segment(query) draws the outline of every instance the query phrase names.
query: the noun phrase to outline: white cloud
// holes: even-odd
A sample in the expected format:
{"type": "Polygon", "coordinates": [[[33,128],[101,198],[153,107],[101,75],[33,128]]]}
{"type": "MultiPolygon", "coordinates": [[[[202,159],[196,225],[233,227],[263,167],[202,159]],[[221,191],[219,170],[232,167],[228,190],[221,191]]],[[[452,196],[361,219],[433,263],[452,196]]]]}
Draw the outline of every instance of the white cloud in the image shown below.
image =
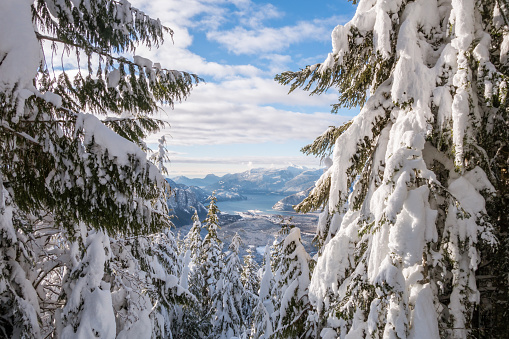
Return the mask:
{"type": "Polygon", "coordinates": [[[336,24],[345,20],[335,16],[327,19],[308,21],[302,21],[293,26],[286,26],[278,28],[264,27],[260,27],[247,29],[241,26],[237,26],[231,30],[225,31],[218,30],[207,33],[208,38],[219,43],[228,49],[229,52],[239,55],[242,54],[251,54],[283,51],[292,44],[310,40],[330,40],[330,28],[331,24],[336,24]]]}
{"type": "Polygon", "coordinates": [[[311,96],[306,92],[299,90],[287,95],[288,87],[281,86],[271,79],[254,78],[235,78],[218,83],[209,83],[201,84],[194,89],[187,101],[176,104],[174,110],[166,107],[159,117],[170,122],[171,127],[149,138],[148,142],[154,142],[162,132],[171,136],[167,139],[169,145],[206,145],[229,144],[258,144],[266,142],[283,142],[289,140],[312,140],[322,133],[328,126],[341,124],[350,118],[330,114],[327,107],[338,100],[334,94],[325,94],[318,96],[311,96]],[[313,107],[318,107],[318,112],[313,113],[313,107]],[[304,111],[311,111],[311,113],[301,113],[304,111]]]}
{"type": "Polygon", "coordinates": [[[266,105],[273,104],[295,106],[297,111],[299,106],[305,106],[326,107],[336,102],[338,97],[334,94],[329,94],[325,93],[318,96],[310,96],[309,93],[299,89],[288,95],[289,86],[282,86],[270,78],[253,77],[249,78],[240,77],[236,77],[231,79],[225,80],[220,83],[207,83],[198,85],[193,91],[188,102],[200,102],[209,103],[230,102],[242,104],[266,105]]]}
{"type": "Polygon", "coordinates": [[[155,142],[161,133],[168,134],[172,137],[167,139],[169,145],[207,145],[230,144],[259,144],[267,142],[284,142],[290,140],[311,140],[318,136],[331,125],[338,125],[349,119],[328,113],[317,113],[309,114],[294,112],[278,109],[268,106],[263,107],[251,104],[243,104],[227,102],[200,102],[181,105],[162,117],[170,122],[171,127],[149,138],[148,142],[155,142]]]}
{"type": "Polygon", "coordinates": [[[309,156],[283,156],[261,157],[243,156],[245,157],[198,157],[194,158],[176,157],[172,157],[170,163],[166,164],[171,178],[180,175],[184,175],[190,177],[203,177],[209,173],[214,173],[217,175],[223,175],[229,173],[234,173],[243,172],[255,168],[281,168],[296,164],[310,168],[318,168],[322,167],[320,160],[309,156]]]}
{"type": "Polygon", "coordinates": [[[196,73],[203,77],[211,76],[215,79],[237,75],[250,76],[259,75],[263,72],[273,75],[275,71],[282,71],[287,63],[281,64],[281,58],[285,57],[291,61],[291,57],[279,54],[280,58],[273,58],[277,54],[269,55],[260,55],[259,57],[270,61],[264,71],[251,65],[228,65],[212,62],[190,52],[189,48],[193,42],[193,38],[188,29],[198,30],[206,32],[208,39],[223,46],[229,51],[237,55],[262,53],[269,54],[283,51],[291,45],[307,41],[330,41],[331,27],[346,20],[337,16],[309,21],[301,21],[296,24],[277,28],[267,27],[264,22],[268,19],[283,17],[284,13],[280,12],[277,7],[271,4],[257,4],[250,0],[132,0],[133,5],[140,7],[151,16],[160,18],[164,24],[175,30],[174,43],[169,39],[157,50],[148,51],[146,48],[140,47],[137,54],[151,58],[171,67],[196,73]],[[222,29],[227,25],[237,22],[233,29],[222,29]],[[231,8],[232,3],[235,7],[231,8]]]}
{"type": "Polygon", "coordinates": [[[215,80],[219,80],[239,76],[250,77],[262,75],[264,72],[256,67],[251,65],[227,65],[209,61],[204,58],[185,49],[166,43],[156,50],[150,50],[147,48],[141,47],[137,49],[137,54],[149,58],[154,61],[160,63],[166,67],[183,71],[194,73],[204,78],[211,77],[215,80]]]}
{"type": "Polygon", "coordinates": [[[159,18],[164,25],[173,29],[176,27],[192,27],[202,23],[196,20],[197,16],[204,15],[206,23],[212,27],[217,27],[226,20],[225,16],[227,11],[224,7],[226,1],[222,0],[131,0],[133,6],[141,9],[152,17],[159,18]]]}
{"type": "Polygon", "coordinates": [[[150,50],[140,45],[136,53],[171,68],[195,73],[209,81],[195,88],[186,102],[176,104],[174,110],[168,108],[159,116],[172,124],[170,128],[150,137],[146,142],[154,144],[161,133],[172,135],[167,140],[169,149],[175,146],[189,154],[171,153],[170,171],[188,175],[241,171],[254,167],[286,166],[290,163],[317,167],[320,162],[312,157],[294,156],[255,157],[251,156],[225,156],[196,157],[191,146],[198,145],[258,144],[274,142],[284,143],[290,140],[312,140],[319,135],[329,126],[343,123],[349,119],[328,113],[329,105],[338,101],[335,93],[309,97],[309,93],[298,90],[288,96],[289,87],[278,85],[273,79],[273,75],[289,68],[292,63],[310,55],[290,55],[284,50],[291,45],[317,39],[330,40],[330,28],[341,21],[339,17],[310,21],[303,21],[283,27],[273,28],[265,26],[268,19],[280,18],[285,15],[272,5],[259,5],[250,0],[130,0],[151,16],[161,18],[162,22],[175,31],[174,43],[168,38],[161,48],[150,50]],[[207,59],[192,52],[193,36],[199,30],[205,32],[212,43],[219,44],[234,54],[255,54],[256,66],[246,62],[240,65],[226,64],[207,59]],[[301,112],[318,111],[309,115],[301,112]],[[237,27],[227,30],[223,29],[233,25],[237,27]]]}
{"type": "Polygon", "coordinates": [[[258,5],[250,1],[245,1],[246,4],[243,6],[239,6],[240,10],[235,13],[239,16],[239,20],[241,24],[246,26],[255,28],[262,26],[263,22],[268,19],[279,18],[285,15],[280,11],[272,4],[268,4],[258,5]]]}
{"type": "Polygon", "coordinates": [[[304,156],[304,155],[302,156],[279,156],[263,157],[255,156],[233,157],[197,157],[193,158],[189,157],[181,157],[177,156],[171,158],[171,163],[178,164],[224,164],[229,165],[239,164],[249,169],[249,168],[268,167],[265,165],[270,164],[275,167],[288,166],[293,165],[298,163],[301,166],[316,167],[320,166],[320,160],[313,157],[304,156]]]}
{"type": "Polygon", "coordinates": [[[290,55],[274,54],[268,54],[266,55],[262,55],[261,58],[267,60],[269,60],[269,65],[268,63],[269,68],[268,72],[272,74],[278,74],[283,72],[286,71],[291,68],[290,65],[293,61],[292,57],[290,55]]]}

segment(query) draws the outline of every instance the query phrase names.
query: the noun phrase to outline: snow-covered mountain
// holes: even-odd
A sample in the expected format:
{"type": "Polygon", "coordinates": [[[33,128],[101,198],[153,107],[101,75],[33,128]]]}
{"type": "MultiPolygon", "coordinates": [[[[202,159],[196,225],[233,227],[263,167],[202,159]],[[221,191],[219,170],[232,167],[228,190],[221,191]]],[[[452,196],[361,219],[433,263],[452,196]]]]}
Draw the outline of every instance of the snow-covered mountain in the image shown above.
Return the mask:
{"type": "Polygon", "coordinates": [[[189,186],[194,186],[203,187],[211,185],[219,181],[220,179],[221,178],[213,174],[209,174],[202,178],[189,178],[185,176],[178,176],[173,178],[173,181],[177,183],[182,184],[189,186]]]}
{"type": "Polygon", "coordinates": [[[313,188],[315,186],[312,186],[307,189],[291,195],[284,198],[280,200],[272,207],[274,210],[283,211],[294,211],[293,207],[301,202],[307,197],[309,193],[313,188]]]}
{"type": "Polygon", "coordinates": [[[168,205],[171,210],[170,214],[175,215],[173,222],[178,226],[186,225],[191,223],[191,218],[194,213],[193,207],[197,209],[201,220],[207,213],[208,198],[214,191],[218,201],[241,200],[248,199],[242,194],[257,193],[281,193],[290,195],[276,204],[273,209],[284,211],[293,211],[292,206],[298,204],[307,196],[308,188],[313,187],[315,182],[324,171],[291,166],[283,169],[254,169],[240,173],[228,174],[221,177],[212,174],[200,179],[188,178],[184,176],[175,177],[173,180],[167,179],[173,191],[172,197],[168,201],[168,205]]]}
{"type": "Polygon", "coordinates": [[[207,215],[207,209],[202,202],[208,197],[207,193],[198,187],[190,187],[186,185],[176,183],[170,179],[166,179],[170,186],[172,192],[167,202],[170,211],[170,215],[173,216],[172,221],[177,227],[180,226],[190,224],[195,209],[196,209],[201,220],[207,215]]]}
{"type": "MultiPolygon", "coordinates": [[[[172,221],[177,227],[190,224],[194,213],[194,209],[196,209],[201,221],[207,216],[207,207],[209,203],[209,198],[212,192],[196,186],[189,186],[184,184],[180,184],[170,179],[166,179],[170,186],[172,192],[170,198],[166,201],[170,210],[170,215],[173,217],[172,221]]],[[[237,192],[233,192],[222,190],[217,190],[215,193],[217,201],[242,200],[246,200],[247,198],[237,192]]]]}
{"type": "Polygon", "coordinates": [[[225,201],[230,201],[247,200],[247,197],[246,197],[241,194],[237,192],[225,190],[215,190],[215,195],[217,199],[218,202],[225,201]]]}
{"type": "Polygon", "coordinates": [[[313,187],[315,183],[320,177],[323,173],[322,169],[317,170],[306,170],[302,172],[287,182],[285,184],[284,192],[288,193],[297,192],[301,192],[308,189],[309,187],[313,187]]]}
{"type": "Polygon", "coordinates": [[[314,185],[315,182],[323,172],[321,169],[311,169],[291,166],[283,169],[268,169],[260,168],[254,169],[240,173],[230,174],[219,177],[213,175],[209,175],[202,179],[191,179],[184,177],[180,177],[174,178],[175,182],[185,184],[191,183],[201,187],[208,191],[226,192],[243,194],[252,193],[294,193],[302,191],[314,185]]]}

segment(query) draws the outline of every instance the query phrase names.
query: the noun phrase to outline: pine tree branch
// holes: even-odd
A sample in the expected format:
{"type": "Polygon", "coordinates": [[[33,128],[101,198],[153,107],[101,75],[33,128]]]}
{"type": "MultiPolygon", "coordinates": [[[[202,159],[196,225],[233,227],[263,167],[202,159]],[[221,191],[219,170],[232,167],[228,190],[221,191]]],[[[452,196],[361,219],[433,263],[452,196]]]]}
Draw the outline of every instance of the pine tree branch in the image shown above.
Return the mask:
{"type": "Polygon", "coordinates": [[[47,275],[55,269],[61,266],[63,264],[60,262],[56,262],[54,266],[43,274],[43,275],[39,277],[39,278],[34,285],[34,289],[37,289],[39,285],[44,279],[47,275]]]}
{"type": "MultiPolygon", "coordinates": [[[[116,57],[110,54],[103,51],[99,48],[94,46],[89,45],[85,46],[72,42],[63,40],[58,38],[45,35],[35,32],[36,36],[39,40],[46,40],[59,43],[81,49],[87,50],[87,49],[91,51],[96,54],[106,57],[119,62],[120,63],[124,63],[142,68],[143,67],[123,57],[116,57]]],[[[160,68],[152,66],[152,69],[164,71],[169,72],[177,72],[182,73],[181,71],[166,69],[168,68],[160,68]]],[[[204,79],[199,78],[201,82],[204,79]]]]}
{"type": "Polygon", "coordinates": [[[13,129],[4,122],[3,121],[1,125],[0,123],[0,127],[1,127],[7,130],[12,133],[17,135],[39,146],[42,146],[36,139],[23,132],[18,132],[13,129]]]}

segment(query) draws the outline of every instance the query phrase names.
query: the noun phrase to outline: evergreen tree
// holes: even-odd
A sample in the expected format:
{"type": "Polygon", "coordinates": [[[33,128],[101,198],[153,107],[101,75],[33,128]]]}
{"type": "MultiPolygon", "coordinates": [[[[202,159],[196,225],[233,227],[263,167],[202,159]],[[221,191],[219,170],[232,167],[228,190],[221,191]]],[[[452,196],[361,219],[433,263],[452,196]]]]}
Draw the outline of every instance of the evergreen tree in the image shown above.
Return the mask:
{"type": "Polygon", "coordinates": [[[192,218],[193,224],[191,228],[184,238],[183,243],[181,256],[184,256],[184,267],[181,279],[181,286],[183,282],[192,294],[196,297],[194,301],[184,306],[182,312],[182,318],[179,329],[174,335],[178,338],[192,338],[204,336],[210,329],[210,311],[203,302],[201,295],[206,288],[207,283],[205,279],[205,273],[203,265],[202,250],[202,239],[200,234],[202,227],[196,210],[192,218]]]}
{"type": "Polygon", "coordinates": [[[216,287],[223,264],[222,242],[218,237],[217,232],[219,228],[218,214],[219,210],[216,204],[217,198],[213,194],[210,198],[207,217],[204,221],[203,227],[208,231],[202,242],[201,255],[200,263],[203,268],[204,274],[204,279],[206,283],[202,295],[204,303],[210,306],[213,297],[216,292],[216,287]]]}
{"type": "Polygon", "coordinates": [[[302,245],[300,235],[300,229],[296,227],[292,227],[287,235],[281,243],[281,247],[282,251],[279,263],[274,274],[275,288],[273,293],[276,303],[275,311],[272,316],[274,328],[273,338],[289,338],[302,337],[308,335],[306,327],[306,321],[310,307],[308,296],[308,291],[311,275],[309,264],[311,259],[302,245]]]}
{"type": "MultiPolygon", "coordinates": [[[[38,338],[42,335],[39,323],[39,317],[41,310],[36,291],[28,273],[32,267],[32,262],[37,259],[37,255],[31,249],[27,242],[26,236],[22,230],[32,226],[23,218],[19,218],[15,204],[5,186],[0,185],[0,315],[0,337],[10,338],[14,333],[19,333],[27,338],[38,338]]],[[[0,184],[3,184],[1,175],[0,184]]]]}
{"type": "Polygon", "coordinates": [[[183,328],[180,332],[182,338],[205,337],[211,333],[212,329],[212,319],[215,313],[213,299],[217,291],[217,286],[223,264],[222,242],[218,237],[217,231],[219,227],[217,214],[219,213],[216,203],[216,199],[214,195],[209,198],[210,200],[207,217],[203,222],[202,228],[208,231],[202,242],[199,231],[200,223],[196,215],[193,226],[186,238],[190,246],[189,255],[193,256],[193,251],[195,251],[196,259],[191,259],[189,279],[189,289],[197,298],[194,304],[184,311],[186,319],[183,328]],[[200,243],[200,247],[196,246],[200,243]],[[191,260],[195,260],[194,264],[191,260]]]}
{"type": "Polygon", "coordinates": [[[498,337],[507,334],[507,322],[499,321],[507,314],[508,282],[501,277],[508,273],[507,218],[502,210],[507,206],[508,113],[507,109],[508,5],[505,1],[453,0],[449,1],[423,0],[360,0],[352,20],[332,32],[333,51],[324,63],[310,66],[298,72],[286,72],[276,77],[279,82],[306,89],[317,95],[332,87],[339,89],[339,102],[333,108],[361,106],[360,114],[343,126],[331,128],[305,149],[305,153],[323,156],[333,151],[333,163],[298,209],[304,212],[325,206],[316,237],[320,255],[311,282],[309,295],[324,335],[391,338],[498,337]],[[498,286],[495,293],[490,285],[498,286]]]}
{"type": "Polygon", "coordinates": [[[241,278],[244,288],[251,293],[256,294],[259,289],[260,281],[258,274],[260,268],[258,264],[255,260],[254,251],[254,246],[250,245],[246,250],[247,254],[244,256],[243,261],[244,262],[242,272],[241,278]]]}
{"type": "Polygon", "coordinates": [[[251,334],[251,338],[255,338],[268,339],[273,334],[272,315],[274,312],[274,305],[271,294],[275,284],[274,278],[271,266],[271,253],[269,250],[268,252],[269,246],[267,243],[264,258],[264,267],[258,295],[257,304],[253,312],[253,322],[251,334]]]}
{"type": "Polygon", "coordinates": [[[285,219],[284,217],[280,216],[279,225],[280,223],[280,228],[273,242],[272,246],[270,246],[270,262],[272,271],[275,272],[281,267],[281,263],[283,259],[284,253],[284,242],[285,238],[289,235],[291,230],[294,226],[292,223],[292,218],[285,219]]]}
{"type": "Polygon", "coordinates": [[[111,246],[116,259],[113,263],[117,263],[118,257],[128,261],[123,263],[124,267],[117,265],[112,269],[111,278],[111,284],[115,285],[118,298],[113,298],[117,303],[115,310],[116,315],[122,312],[122,308],[127,308],[123,318],[127,320],[117,338],[123,337],[128,338],[135,336],[140,337],[142,332],[144,336],[152,338],[165,338],[178,332],[182,319],[182,306],[192,303],[194,298],[186,288],[181,285],[179,277],[182,273],[181,262],[178,257],[175,240],[170,230],[147,236],[139,236],[118,240],[111,246]],[[119,245],[123,250],[122,255],[116,251],[119,245]]]}
{"type": "Polygon", "coordinates": [[[109,237],[101,231],[96,232],[92,231],[87,236],[84,243],[85,249],[84,255],[79,262],[77,267],[72,270],[68,270],[63,282],[61,297],[65,298],[67,302],[61,311],[57,312],[55,319],[57,323],[56,330],[56,337],[64,339],[93,337],[104,338],[114,338],[116,333],[115,317],[109,283],[104,281],[105,269],[111,257],[111,251],[109,237]]]}
{"type": "MultiPolygon", "coordinates": [[[[158,47],[166,33],[172,36],[172,31],[130,5],[128,1],[96,0],[68,1],[40,0],[21,0],[0,2],[0,30],[5,33],[0,35],[0,221],[0,336],[36,338],[54,335],[71,337],[76,335],[109,337],[117,335],[114,322],[106,324],[114,314],[111,276],[109,272],[112,262],[111,239],[159,232],[170,226],[166,204],[166,183],[157,166],[147,159],[144,138],[150,133],[158,131],[165,123],[150,116],[158,109],[158,103],[170,105],[187,97],[193,85],[200,80],[194,75],[162,68],[159,64],[138,56],[129,59],[118,55],[134,54],[138,45],[158,47]],[[79,71],[72,77],[66,71],[66,64],[78,65],[79,71]],[[95,307],[100,308],[102,313],[92,314],[95,307]],[[65,57],[68,63],[59,63],[65,57]]],[[[151,310],[168,293],[149,284],[160,297],[149,298],[151,310]]],[[[161,148],[154,159],[160,166],[165,156],[161,148]]],[[[150,317],[157,315],[161,308],[156,308],[150,317]]],[[[173,254],[168,252],[168,260],[174,260],[173,254]]]]}
{"type": "Polygon", "coordinates": [[[244,289],[241,278],[242,267],[238,253],[242,242],[240,236],[236,233],[229,247],[229,253],[227,253],[224,265],[221,271],[216,290],[212,302],[215,313],[213,319],[213,328],[211,338],[223,339],[227,339],[240,336],[242,329],[246,323],[243,314],[243,303],[245,296],[244,289]]]}
{"type": "Polygon", "coordinates": [[[241,279],[245,293],[242,304],[242,311],[244,322],[246,329],[250,329],[253,321],[253,313],[258,301],[258,292],[260,288],[260,279],[258,275],[260,267],[254,258],[254,246],[248,246],[247,253],[244,257],[244,264],[242,268],[241,279]]]}
{"type": "Polygon", "coordinates": [[[193,224],[191,228],[184,238],[183,252],[190,251],[191,267],[196,266],[201,255],[202,240],[201,235],[202,225],[199,219],[198,214],[196,209],[192,218],[193,224]]]}

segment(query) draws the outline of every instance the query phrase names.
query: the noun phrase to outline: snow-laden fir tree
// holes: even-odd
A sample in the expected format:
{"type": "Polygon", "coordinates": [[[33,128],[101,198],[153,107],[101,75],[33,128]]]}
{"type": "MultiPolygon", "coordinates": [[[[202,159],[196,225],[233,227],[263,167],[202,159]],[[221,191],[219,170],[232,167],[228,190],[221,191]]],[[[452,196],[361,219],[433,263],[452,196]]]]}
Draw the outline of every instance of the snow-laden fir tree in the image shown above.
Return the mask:
{"type": "Polygon", "coordinates": [[[241,280],[244,287],[245,295],[243,299],[242,310],[245,328],[249,328],[253,320],[253,313],[258,301],[258,293],[260,286],[260,277],[258,276],[260,268],[258,264],[255,260],[254,251],[254,246],[249,246],[246,251],[247,253],[243,259],[244,263],[242,269],[241,280]]]}
{"type": "Polygon", "coordinates": [[[229,251],[225,254],[224,264],[221,270],[212,301],[213,308],[215,311],[212,321],[213,326],[210,338],[219,339],[228,339],[234,337],[240,337],[242,330],[245,325],[245,321],[243,313],[243,302],[245,297],[244,288],[241,280],[242,266],[239,256],[239,252],[242,241],[237,232],[232,239],[229,247],[229,251]]]}
{"type": "Polygon", "coordinates": [[[191,228],[181,242],[181,246],[179,250],[182,263],[181,286],[188,289],[191,284],[191,289],[195,294],[201,290],[202,282],[202,273],[200,269],[200,260],[202,241],[201,234],[202,226],[196,210],[192,218],[193,224],[191,228]]]}
{"type": "Polygon", "coordinates": [[[172,332],[174,338],[185,338],[202,337],[210,331],[210,312],[209,305],[202,302],[203,300],[201,296],[206,287],[207,283],[205,279],[204,259],[201,255],[202,239],[200,233],[202,229],[202,225],[199,218],[196,210],[192,218],[193,225],[182,241],[182,245],[180,255],[182,258],[182,263],[183,267],[180,279],[180,285],[190,291],[196,297],[182,305],[180,317],[178,321],[178,328],[172,332]]]}
{"type": "Polygon", "coordinates": [[[274,279],[275,283],[272,293],[272,297],[274,301],[275,310],[271,316],[273,323],[273,338],[295,338],[309,335],[306,321],[310,309],[310,305],[308,295],[308,290],[311,276],[310,267],[311,258],[302,245],[299,228],[290,226],[288,233],[279,243],[280,247],[279,260],[274,273],[274,279]]]}
{"type": "MultiPolygon", "coordinates": [[[[56,324],[56,336],[64,339],[93,337],[106,338],[114,338],[116,334],[115,316],[112,303],[111,286],[104,280],[105,268],[111,257],[110,239],[102,230],[88,235],[84,244],[85,252],[83,256],[76,267],[67,271],[63,280],[61,296],[67,301],[61,310],[57,310],[55,320],[56,324]]],[[[71,252],[71,255],[79,254],[71,252]]],[[[74,249],[79,245],[75,244],[74,249]]]]}
{"type": "Polygon", "coordinates": [[[271,246],[266,247],[266,251],[270,253],[270,263],[272,271],[275,272],[279,269],[284,253],[284,241],[287,235],[290,233],[291,229],[295,227],[292,223],[292,217],[286,219],[280,215],[279,223],[280,227],[271,246]]]}
{"type": "Polygon", "coordinates": [[[184,243],[183,248],[183,252],[190,251],[190,265],[192,271],[193,267],[197,265],[199,259],[201,254],[202,240],[201,234],[202,226],[198,214],[196,209],[192,218],[193,224],[191,228],[184,238],[183,243],[184,243]]]}
{"type": "MultiPolygon", "coordinates": [[[[95,317],[110,321],[113,311],[111,284],[107,272],[112,257],[110,237],[153,233],[169,227],[165,195],[167,186],[156,165],[147,160],[144,138],[164,125],[162,121],[151,118],[159,103],[171,105],[187,96],[198,78],[190,74],[166,69],[140,56],[129,58],[118,56],[134,54],[138,45],[156,47],[163,42],[164,34],[172,35],[172,31],[130,5],[128,1],[94,0],[22,0],[0,2],[0,242],[2,246],[0,261],[0,336],[38,337],[58,334],[109,337],[117,334],[110,324],[101,327],[102,322],[85,322],[95,317]],[[105,313],[93,314],[95,305],[105,313]],[[78,72],[65,72],[74,69],[78,72]]],[[[164,152],[158,152],[155,158],[159,165],[164,157],[164,152]]],[[[160,308],[151,300],[155,316],[160,308]]]]}
{"type": "Polygon", "coordinates": [[[170,231],[166,231],[151,235],[131,237],[112,241],[111,247],[114,258],[109,264],[111,271],[108,278],[113,286],[114,293],[113,304],[117,321],[117,329],[120,328],[117,338],[143,337],[154,338],[176,337],[183,320],[183,307],[194,302],[194,296],[180,282],[181,269],[182,264],[177,256],[176,243],[170,231]]]}
{"type": "Polygon", "coordinates": [[[243,284],[246,290],[256,294],[259,289],[260,281],[260,277],[258,276],[258,272],[260,268],[258,263],[256,262],[254,253],[255,253],[254,246],[250,245],[246,250],[247,254],[243,258],[243,266],[241,278],[243,284]]]}
{"type": "MultiPolygon", "coordinates": [[[[210,198],[210,202],[206,219],[203,221],[202,226],[207,232],[201,244],[195,264],[192,265],[189,282],[189,289],[198,299],[195,305],[188,311],[189,320],[189,324],[193,323],[188,333],[195,333],[197,337],[205,337],[211,333],[212,329],[212,318],[215,312],[213,301],[214,296],[217,291],[217,285],[223,265],[222,241],[218,237],[219,222],[218,217],[219,210],[216,204],[217,198],[213,195],[210,198]]],[[[193,235],[189,235],[197,242],[199,241],[199,233],[197,228],[200,222],[195,218],[193,235]]]]}
{"type": "Polygon", "coordinates": [[[223,264],[222,242],[219,238],[217,233],[219,226],[218,213],[220,212],[216,204],[217,199],[213,194],[210,198],[207,217],[203,222],[203,227],[208,232],[203,239],[200,256],[200,263],[204,271],[204,279],[206,283],[202,296],[203,300],[210,305],[210,303],[216,290],[216,286],[223,264]]]}
{"type": "Polygon", "coordinates": [[[507,321],[502,321],[508,310],[507,219],[504,211],[508,205],[507,193],[508,139],[507,89],[509,38],[509,4],[505,1],[453,0],[360,0],[352,20],[332,32],[333,51],[323,63],[307,67],[299,72],[286,72],[276,77],[281,83],[304,88],[318,94],[332,87],[339,90],[339,103],[333,108],[361,106],[360,114],[343,126],[331,128],[305,149],[305,153],[323,156],[333,150],[333,164],[321,178],[307,199],[299,205],[300,212],[325,207],[316,232],[320,255],[312,277],[309,294],[318,322],[318,333],[327,338],[341,337],[428,338],[500,337],[507,334],[507,321]]]}
{"type": "Polygon", "coordinates": [[[271,265],[271,251],[267,250],[271,247],[267,244],[265,248],[263,272],[258,292],[258,297],[256,306],[253,311],[253,320],[252,325],[251,338],[259,338],[266,339],[270,338],[273,333],[272,318],[274,311],[274,303],[272,297],[272,293],[275,283],[271,265]]]}

